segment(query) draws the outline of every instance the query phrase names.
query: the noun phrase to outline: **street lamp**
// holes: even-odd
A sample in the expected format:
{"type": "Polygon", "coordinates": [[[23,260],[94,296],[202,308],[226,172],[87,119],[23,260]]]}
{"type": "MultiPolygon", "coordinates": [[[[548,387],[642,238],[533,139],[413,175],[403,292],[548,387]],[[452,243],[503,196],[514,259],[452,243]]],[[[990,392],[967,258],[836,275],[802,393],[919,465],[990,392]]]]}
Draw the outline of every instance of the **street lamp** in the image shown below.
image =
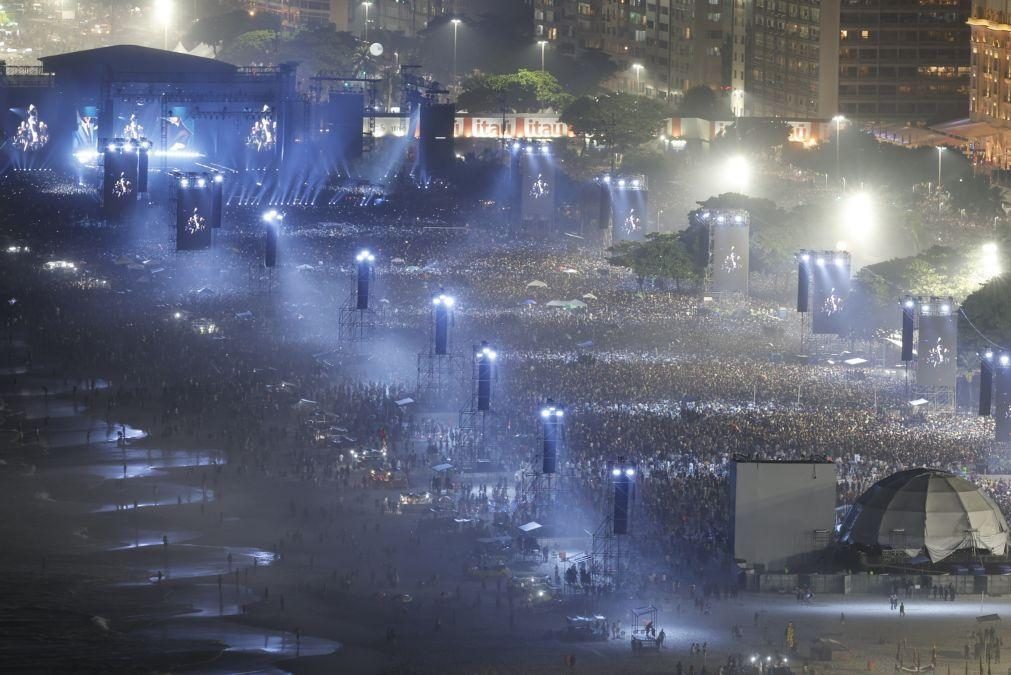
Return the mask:
{"type": "Polygon", "coordinates": [[[172,0],[155,0],[154,5],[154,14],[157,22],[161,24],[163,28],[163,49],[168,50],[168,33],[169,25],[172,19],[174,8],[172,0]]]}
{"type": "Polygon", "coordinates": [[[936,146],[938,153],[938,169],[937,188],[938,194],[941,188],[942,178],[942,157],[945,150],[945,146],[936,146]]]}
{"type": "Polygon", "coordinates": [[[832,118],[832,120],[835,124],[836,134],[835,145],[836,143],[836,169],[837,177],[841,178],[840,157],[840,126],[843,121],[845,121],[845,117],[841,115],[837,115],[832,118]]]}
{"type": "Polygon", "coordinates": [[[545,49],[548,42],[545,40],[541,40],[537,43],[541,51],[540,55],[541,59],[541,72],[545,72],[545,49]]]}
{"type": "Polygon", "coordinates": [[[638,95],[640,92],[640,74],[643,68],[642,64],[637,63],[632,66],[635,72],[636,80],[636,94],[638,95]]]}
{"type": "Polygon", "coordinates": [[[364,1],[361,3],[364,8],[364,31],[363,40],[367,42],[368,40],[368,33],[369,9],[373,2],[368,1],[364,1]]]}
{"type": "Polygon", "coordinates": [[[455,82],[457,74],[457,44],[458,28],[461,22],[459,18],[455,18],[450,21],[453,27],[453,59],[452,63],[453,71],[453,78],[455,82]]]}

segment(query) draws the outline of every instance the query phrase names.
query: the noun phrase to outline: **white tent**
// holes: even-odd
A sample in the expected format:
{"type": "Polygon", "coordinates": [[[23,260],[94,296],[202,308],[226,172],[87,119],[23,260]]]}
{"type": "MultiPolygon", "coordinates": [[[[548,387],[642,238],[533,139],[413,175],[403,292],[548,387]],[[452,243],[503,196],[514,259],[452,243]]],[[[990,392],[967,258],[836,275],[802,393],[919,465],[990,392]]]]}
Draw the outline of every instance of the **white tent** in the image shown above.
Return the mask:
{"type": "Polygon", "coordinates": [[[546,288],[549,286],[545,282],[538,280],[533,280],[526,285],[527,288],[546,288]]]}
{"type": "Polygon", "coordinates": [[[992,499],[971,483],[953,474],[935,469],[917,468],[896,473],[878,482],[860,497],[846,516],[840,532],[840,539],[845,543],[903,550],[912,557],[924,550],[934,564],[963,549],[981,549],[1000,556],[1006,552],[1008,539],[1008,525],[1003,515],[992,499]]]}

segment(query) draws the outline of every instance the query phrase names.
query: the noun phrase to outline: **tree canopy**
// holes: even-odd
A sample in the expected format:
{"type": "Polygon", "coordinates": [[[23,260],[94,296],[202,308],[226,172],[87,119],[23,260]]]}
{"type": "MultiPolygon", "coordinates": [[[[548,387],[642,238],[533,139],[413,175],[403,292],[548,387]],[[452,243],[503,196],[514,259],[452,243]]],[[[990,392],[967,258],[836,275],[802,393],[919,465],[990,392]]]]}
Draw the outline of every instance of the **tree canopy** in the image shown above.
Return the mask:
{"type": "Polygon", "coordinates": [[[592,137],[618,152],[622,152],[640,145],[656,137],[668,113],[663,103],[650,98],[622,93],[613,93],[595,97],[581,97],[576,99],[565,108],[560,119],[570,125],[577,134],[592,137]]]}
{"type": "Polygon", "coordinates": [[[461,93],[457,100],[458,108],[474,113],[535,112],[550,109],[560,110],[573,98],[562,89],[557,79],[551,73],[521,69],[515,73],[499,75],[475,75],[464,80],[461,93]]]}
{"type": "Polygon", "coordinates": [[[364,61],[366,45],[349,33],[336,31],[332,23],[326,26],[307,28],[292,35],[279,34],[272,30],[256,30],[241,34],[224,46],[219,54],[219,58],[238,65],[257,65],[293,61],[299,63],[303,75],[324,71],[352,74],[357,74],[364,61]]]}
{"type": "Polygon", "coordinates": [[[960,320],[959,341],[963,351],[969,350],[982,351],[992,346],[990,340],[1005,348],[1011,348],[1011,276],[1006,275],[992,279],[967,297],[962,304],[963,315],[960,320]]]}
{"type": "Polygon", "coordinates": [[[678,108],[678,114],[683,117],[698,117],[710,119],[718,112],[718,103],[716,93],[707,85],[701,84],[688,89],[684,94],[678,108]]]}
{"type": "Polygon", "coordinates": [[[628,268],[637,276],[641,288],[646,278],[671,279],[680,290],[681,283],[697,281],[701,276],[702,269],[693,260],[686,246],[675,233],[648,233],[644,241],[622,241],[609,249],[610,255],[607,259],[610,264],[628,268]]]}

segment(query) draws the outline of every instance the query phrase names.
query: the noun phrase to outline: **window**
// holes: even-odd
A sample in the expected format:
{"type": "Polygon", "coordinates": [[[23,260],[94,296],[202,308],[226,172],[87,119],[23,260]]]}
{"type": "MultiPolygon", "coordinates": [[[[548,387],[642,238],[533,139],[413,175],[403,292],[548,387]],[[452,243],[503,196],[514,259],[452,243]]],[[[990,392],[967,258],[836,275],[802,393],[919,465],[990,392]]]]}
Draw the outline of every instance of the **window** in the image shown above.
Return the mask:
{"type": "Polygon", "coordinates": [[[861,30],[860,33],[860,37],[865,40],[870,38],[870,31],[868,30],[861,30]]]}

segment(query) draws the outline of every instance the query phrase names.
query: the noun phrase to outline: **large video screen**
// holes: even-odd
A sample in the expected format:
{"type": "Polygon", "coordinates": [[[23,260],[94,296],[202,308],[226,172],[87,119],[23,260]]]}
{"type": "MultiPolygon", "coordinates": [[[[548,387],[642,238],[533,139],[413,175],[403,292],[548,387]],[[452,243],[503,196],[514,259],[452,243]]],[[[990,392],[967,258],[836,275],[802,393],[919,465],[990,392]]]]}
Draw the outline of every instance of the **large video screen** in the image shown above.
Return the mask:
{"type": "Polygon", "coordinates": [[[614,241],[639,241],[645,236],[647,221],[648,192],[644,189],[635,189],[619,187],[612,187],[610,195],[612,226],[612,237],[614,241]]]}
{"type": "Polygon", "coordinates": [[[812,305],[812,331],[816,334],[827,334],[842,335],[848,332],[847,318],[847,303],[849,299],[851,286],[851,265],[848,257],[837,258],[827,254],[810,262],[812,305]]]}
{"type": "Polygon", "coordinates": [[[524,153],[520,161],[521,169],[519,179],[521,183],[521,216],[523,220],[552,220],[554,216],[555,200],[555,168],[551,157],[537,148],[532,148],[532,152],[524,153]]]}
{"type": "Polygon", "coordinates": [[[104,151],[103,202],[103,208],[107,217],[113,218],[128,214],[136,204],[138,187],[138,167],[139,159],[137,151],[127,151],[119,149],[104,151]]]}
{"type": "Polygon", "coordinates": [[[919,320],[919,330],[916,369],[916,381],[918,386],[927,387],[954,387],[957,373],[956,363],[957,351],[957,322],[954,314],[936,315],[923,314],[921,309],[919,320]]]}
{"type": "Polygon", "coordinates": [[[277,122],[273,111],[269,105],[265,105],[250,125],[249,132],[246,138],[246,147],[253,151],[258,153],[273,152],[277,146],[277,122]]]}
{"type": "Polygon", "coordinates": [[[23,107],[11,107],[6,112],[6,122],[4,126],[4,131],[9,147],[16,152],[24,154],[39,152],[46,148],[51,140],[50,131],[47,115],[34,103],[29,103],[23,107]]]}
{"type": "Polygon", "coordinates": [[[712,274],[712,291],[720,293],[748,293],[749,269],[749,225],[746,221],[737,223],[732,216],[713,216],[712,224],[713,232],[712,274]]]}
{"type": "Polygon", "coordinates": [[[213,190],[209,187],[178,187],[177,192],[177,251],[200,250],[210,248],[212,241],[212,205],[213,190]]]}

